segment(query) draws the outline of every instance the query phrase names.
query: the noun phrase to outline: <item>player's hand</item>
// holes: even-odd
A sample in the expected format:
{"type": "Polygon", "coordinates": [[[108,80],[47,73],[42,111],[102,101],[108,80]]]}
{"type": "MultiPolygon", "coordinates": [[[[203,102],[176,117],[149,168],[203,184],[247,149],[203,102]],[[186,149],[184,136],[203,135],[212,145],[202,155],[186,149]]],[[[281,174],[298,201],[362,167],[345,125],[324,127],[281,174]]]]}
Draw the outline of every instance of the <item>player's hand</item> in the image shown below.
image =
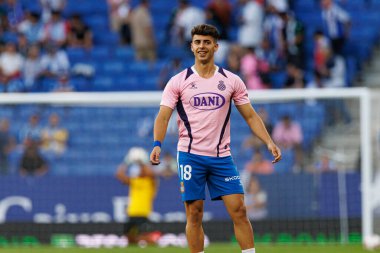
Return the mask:
{"type": "Polygon", "coordinates": [[[273,142],[270,142],[267,146],[269,151],[271,152],[274,157],[274,161],[273,159],[272,163],[276,163],[281,160],[282,156],[280,148],[276,146],[273,142]]]}
{"type": "Polygon", "coordinates": [[[156,165],[160,164],[160,158],[161,148],[159,146],[155,146],[157,147],[154,147],[150,155],[150,161],[152,165],[156,165]]]}

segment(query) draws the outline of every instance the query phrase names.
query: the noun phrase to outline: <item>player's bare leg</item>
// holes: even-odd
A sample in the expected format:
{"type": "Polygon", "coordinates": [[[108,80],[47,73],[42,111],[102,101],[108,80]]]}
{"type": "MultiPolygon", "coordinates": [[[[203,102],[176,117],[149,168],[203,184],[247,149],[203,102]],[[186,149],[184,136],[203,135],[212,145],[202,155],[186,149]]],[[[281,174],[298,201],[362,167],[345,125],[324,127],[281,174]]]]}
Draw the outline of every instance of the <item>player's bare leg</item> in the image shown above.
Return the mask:
{"type": "Polygon", "coordinates": [[[202,225],[203,212],[204,202],[203,200],[197,200],[195,201],[189,201],[185,202],[186,213],[187,219],[186,230],[186,234],[189,248],[191,253],[196,253],[204,251],[204,233],[202,225]]]}
{"type": "Polygon", "coordinates": [[[236,238],[242,250],[254,248],[253,231],[251,224],[247,216],[246,212],[246,208],[244,202],[244,194],[233,194],[227,195],[222,197],[227,210],[231,217],[234,224],[234,230],[236,238]]]}

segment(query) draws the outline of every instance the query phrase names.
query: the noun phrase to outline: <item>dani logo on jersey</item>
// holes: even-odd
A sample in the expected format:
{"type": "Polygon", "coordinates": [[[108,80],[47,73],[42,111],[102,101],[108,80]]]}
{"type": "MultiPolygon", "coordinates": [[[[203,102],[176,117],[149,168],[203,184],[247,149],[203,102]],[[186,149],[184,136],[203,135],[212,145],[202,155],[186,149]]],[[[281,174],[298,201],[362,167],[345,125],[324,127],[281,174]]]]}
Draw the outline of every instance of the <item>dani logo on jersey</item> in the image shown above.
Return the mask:
{"type": "Polygon", "coordinates": [[[215,110],[221,108],[225,103],[225,98],[221,95],[217,93],[208,92],[204,93],[197,94],[191,97],[189,103],[195,108],[202,110],[215,110]]]}

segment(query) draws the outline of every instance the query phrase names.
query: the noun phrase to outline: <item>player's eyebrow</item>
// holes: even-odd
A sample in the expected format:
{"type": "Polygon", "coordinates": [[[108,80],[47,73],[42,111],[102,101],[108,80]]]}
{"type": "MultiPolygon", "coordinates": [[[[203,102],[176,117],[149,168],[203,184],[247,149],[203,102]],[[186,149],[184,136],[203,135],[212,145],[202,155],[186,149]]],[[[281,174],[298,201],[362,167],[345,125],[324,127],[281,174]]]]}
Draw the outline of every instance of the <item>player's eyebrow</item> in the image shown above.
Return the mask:
{"type": "Polygon", "coordinates": [[[209,39],[200,40],[202,39],[197,39],[193,41],[198,43],[202,41],[205,42],[211,42],[211,40],[209,39]]]}

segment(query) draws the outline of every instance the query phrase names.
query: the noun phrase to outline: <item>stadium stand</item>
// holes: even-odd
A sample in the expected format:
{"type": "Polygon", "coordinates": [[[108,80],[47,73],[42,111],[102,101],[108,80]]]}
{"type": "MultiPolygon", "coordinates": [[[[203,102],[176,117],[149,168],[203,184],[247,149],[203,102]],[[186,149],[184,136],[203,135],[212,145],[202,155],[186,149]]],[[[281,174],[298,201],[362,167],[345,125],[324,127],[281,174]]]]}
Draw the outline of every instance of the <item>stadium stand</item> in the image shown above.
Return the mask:
{"type": "MultiPolygon", "coordinates": [[[[173,3],[169,1],[163,1],[158,4],[152,0],[151,7],[151,13],[153,18],[154,30],[158,45],[159,58],[156,62],[149,66],[143,63],[134,61],[134,48],[129,45],[119,45],[119,35],[110,29],[107,4],[105,0],[96,0],[96,4],[89,0],[82,0],[77,4],[68,0],[63,14],[66,19],[75,14],[81,14],[85,22],[91,29],[93,33],[94,47],[90,50],[74,48],[66,48],[72,67],[79,63],[90,64],[95,70],[95,75],[88,80],[87,85],[83,85],[83,80],[73,79],[72,84],[78,91],[115,91],[144,90],[159,90],[154,78],[145,79],[144,75],[158,77],[158,69],[166,62],[172,50],[167,46],[166,31],[169,21],[168,10],[173,10],[173,3]],[[125,79],[126,76],[130,76],[132,72],[136,74],[133,78],[125,79]],[[126,83],[119,85],[121,80],[126,83]],[[114,81],[109,77],[114,75],[114,81]],[[134,84],[139,82],[139,88],[134,84]]],[[[380,23],[380,18],[378,14],[379,6],[378,1],[364,1],[345,1],[341,5],[350,14],[352,21],[351,34],[344,50],[347,70],[346,78],[347,82],[346,86],[352,86],[358,73],[365,62],[369,60],[373,47],[379,40],[380,32],[376,28],[380,23]]],[[[295,17],[302,21],[306,28],[305,44],[307,63],[305,76],[311,79],[313,66],[311,62],[313,46],[313,32],[322,27],[321,10],[317,1],[299,1],[293,1],[292,7],[295,17]]],[[[282,88],[284,81],[284,70],[272,73],[271,78],[274,88],[282,88]]],[[[41,11],[37,0],[30,1],[22,0],[21,3],[24,10],[41,11]]],[[[17,36],[14,31],[4,31],[1,36],[3,42],[16,40],[17,36]]],[[[235,39],[238,27],[234,24],[230,30],[231,43],[235,39]]],[[[203,1],[189,1],[203,9],[207,3],[203,1]]],[[[139,1],[133,0],[131,6],[136,6],[139,1]]],[[[230,1],[235,6],[237,1],[230,1]]]]}

